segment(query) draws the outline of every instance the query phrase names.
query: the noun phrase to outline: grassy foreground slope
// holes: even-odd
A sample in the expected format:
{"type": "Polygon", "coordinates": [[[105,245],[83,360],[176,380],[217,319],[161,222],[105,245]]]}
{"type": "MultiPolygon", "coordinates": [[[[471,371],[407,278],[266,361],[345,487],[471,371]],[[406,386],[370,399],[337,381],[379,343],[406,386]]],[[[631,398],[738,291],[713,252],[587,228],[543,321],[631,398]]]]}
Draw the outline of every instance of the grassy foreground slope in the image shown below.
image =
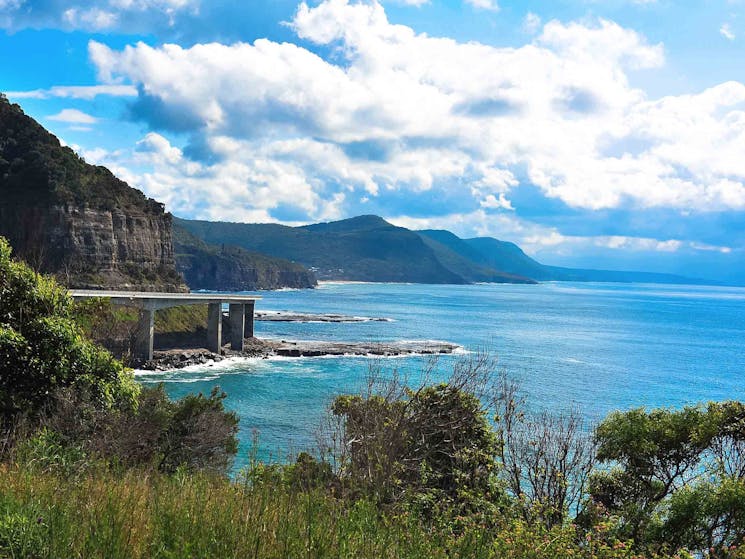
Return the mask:
{"type": "Polygon", "coordinates": [[[118,475],[102,472],[72,478],[26,471],[14,466],[0,465],[0,557],[50,559],[78,557],[116,559],[235,558],[286,559],[290,558],[441,559],[451,558],[538,559],[576,558],[617,559],[634,557],[627,548],[616,548],[604,541],[602,532],[593,533],[590,538],[580,542],[570,527],[546,529],[515,519],[498,526],[472,526],[456,535],[446,526],[425,526],[414,514],[382,515],[378,507],[365,499],[352,503],[331,497],[324,491],[285,487],[281,484],[236,482],[199,475],[162,476],[133,471],[118,475]]]}

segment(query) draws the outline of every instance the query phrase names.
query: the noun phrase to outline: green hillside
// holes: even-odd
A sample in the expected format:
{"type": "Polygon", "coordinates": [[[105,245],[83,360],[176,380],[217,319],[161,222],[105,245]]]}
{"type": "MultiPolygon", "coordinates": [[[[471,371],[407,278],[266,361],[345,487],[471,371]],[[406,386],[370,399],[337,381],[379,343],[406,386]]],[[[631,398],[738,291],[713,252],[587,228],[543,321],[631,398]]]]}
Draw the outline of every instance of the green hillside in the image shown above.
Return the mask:
{"type": "Polygon", "coordinates": [[[70,204],[104,210],[132,210],[163,213],[163,205],[149,198],[116,177],[106,167],[89,165],[69,147],[60,145],[59,140],[33,119],[26,115],[18,105],[12,104],[0,93],[0,189],[3,205],[19,204],[34,205],[70,204]]]}
{"type": "Polygon", "coordinates": [[[498,264],[489,262],[476,250],[471,248],[467,242],[448,231],[442,230],[424,230],[417,232],[434,252],[441,263],[451,270],[456,270],[465,278],[472,282],[503,283],[536,283],[526,274],[498,267],[498,264]]]}
{"type": "Polygon", "coordinates": [[[523,275],[539,280],[546,280],[557,279],[548,267],[536,261],[524,253],[522,249],[515,244],[488,237],[483,237],[461,240],[466,249],[468,254],[474,261],[483,265],[495,267],[509,273],[523,275]]]}
{"type": "Polygon", "coordinates": [[[479,282],[496,283],[534,283],[538,281],[582,281],[670,283],[706,283],[699,280],[661,273],[563,268],[541,264],[529,256],[516,244],[487,237],[463,239],[446,230],[428,230],[414,231],[392,225],[379,216],[366,215],[338,221],[293,227],[276,224],[246,224],[176,219],[176,224],[201,239],[214,245],[231,245],[299,263],[311,268],[319,279],[394,282],[462,284],[479,282]]]}
{"type": "Polygon", "coordinates": [[[435,253],[419,235],[407,229],[394,226],[375,216],[363,216],[343,221],[299,227],[290,227],[273,224],[250,224],[177,220],[178,224],[210,244],[227,244],[300,263],[312,269],[319,279],[329,279],[363,281],[461,284],[470,282],[456,271],[449,269],[439,261],[435,253]]]}

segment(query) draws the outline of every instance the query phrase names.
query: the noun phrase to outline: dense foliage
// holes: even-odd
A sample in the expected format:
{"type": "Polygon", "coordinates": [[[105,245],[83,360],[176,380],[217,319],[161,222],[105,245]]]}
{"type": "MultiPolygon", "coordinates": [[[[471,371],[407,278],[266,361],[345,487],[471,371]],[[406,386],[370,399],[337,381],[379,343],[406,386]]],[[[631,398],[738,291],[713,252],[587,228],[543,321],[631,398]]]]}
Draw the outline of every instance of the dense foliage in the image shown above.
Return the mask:
{"type": "Polygon", "coordinates": [[[72,301],[54,279],[37,274],[26,265],[11,259],[11,247],[0,236],[0,414],[5,421],[20,413],[36,413],[51,400],[56,390],[69,387],[86,391],[102,407],[122,406],[131,407],[136,404],[138,386],[129,372],[107,352],[86,339],[72,316],[72,301]]]}
{"type": "Polygon", "coordinates": [[[642,548],[664,551],[685,547],[694,550],[711,550],[712,555],[727,556],[720,551],[743,545],[745,541],[745,405],[739,402],[710,403],[707,407],[686,407],[680,410],[659,409],[650,411],[639,409],[611,414],[597,429],[598,450],[597,457],[600,463],[612,467],[598,470],[591,479],[590,491],[597,515],[613,518],[615,531],[621,536],[632,539],[642,548]]]}

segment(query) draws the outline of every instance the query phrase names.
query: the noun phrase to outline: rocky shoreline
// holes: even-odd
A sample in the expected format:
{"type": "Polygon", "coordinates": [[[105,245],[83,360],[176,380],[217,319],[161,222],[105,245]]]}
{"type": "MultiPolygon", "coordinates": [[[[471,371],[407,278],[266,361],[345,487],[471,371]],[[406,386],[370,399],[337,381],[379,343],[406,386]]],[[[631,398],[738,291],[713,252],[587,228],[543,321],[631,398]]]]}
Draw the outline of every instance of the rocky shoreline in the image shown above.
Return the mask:
{"type": "Polygon", "coordinates": [[[255,314],[255,321],[280,322],[299,322],[303,323],[314,322],[341,323],[380,322],[393,322],[392,318],[352,316],[330,313],[317,314],[309,313],[301,313],[290,311],[257,311],[255,314]]]}
{"type": "Polygon", "coordinates": [[[389,357],[415,355],[451,354],[461,347],[453,343],[430,341],[412,341],[379,343],[371,342],[334,342],[312,341],[262,340],[257,338],[245,339],[245,349],[241,352],[235,352],[226,347],[218,354],[201,348],[195,349],[175,349],[156,351],[153,359],[142,365],[139,369],[151,371],[164,371],[217,362],[234,357],[259,358],[268,358],[272,356],[295,357],[352,356],[372,356],[389,357]]]}

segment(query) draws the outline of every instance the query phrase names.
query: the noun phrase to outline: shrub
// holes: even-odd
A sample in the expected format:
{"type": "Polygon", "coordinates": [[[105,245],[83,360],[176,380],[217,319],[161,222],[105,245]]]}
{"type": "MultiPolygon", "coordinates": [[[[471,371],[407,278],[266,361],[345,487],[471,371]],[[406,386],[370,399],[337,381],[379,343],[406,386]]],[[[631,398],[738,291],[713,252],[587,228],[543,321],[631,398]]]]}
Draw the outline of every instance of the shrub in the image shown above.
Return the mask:
{"type": "MultiPolygon", "coordinates": [[[[142,388],[136,408],[113,409],[101,409],[82,391],[63,390],[56,394],[54,404],[41,416],[42,434],[53,434],[52,441],[63,449],[85,449],[80,457],[84,467],[91,457],[101,458],[110,463],[126,467],[151,468],[166,473],[172,473],[180,469],[226,474],[237,450],[238,417],[224,409],[223,401],[226,395],[215,388],[209,396],[190,395],[176,401],[170,400],[162,385],[142,388]]],[[[19,447],[23,448],[29,443],[22,443],[19,447]]],[[[38,434],[30,440],[40,439],[38,434]]]]}
{"type": "Polygon", "coordinates": [[[621,537],[633,539],[638,548],[656,551],[672,551],[683,548],[702,554],[706,552],[712,557],[729,557],[729,550],[745,544],[745,408],[741,402],[724,402],[675,410],[657,409],[649,411],[641,409],[612,413],[597,428],[598,459],[608,467],[595,472],[591,480],[590,491],[596,515],[585,522],[595,523],[599,517],[608,516],[614,520],[616,533],[621,537]]]}
{"type": "Polygon", "coordinates": [[[497,440],[481,401],[463,385],[455,381],[409,390],[389,389],[361,396],[340,396],[333,402],[331,413],[343,420],[341,432],[337,436],[342,448],[339,458],[341,480],[348,490],[371,496],[381,503],[405,503],[428,516],[439,510],[451,510],[459,514],[488,510],[496,505],[503,495],[497,480],[497,440]]]}
{"type": "Polygon", "coordinates": [[[88,390],[99,406],[108,407],[115,405],[135,406],[138,388],[133,376],[107,352],[86,339],[71,315],[72,302],[65,289],[57,284],[54,279],[35,273],[25,263],[12,261],[10,247],[5,239],[0,238],[0,416],[6,421],[21,412],[35,414],[47,403],[57,388],[72,387],[88,390]]]}

